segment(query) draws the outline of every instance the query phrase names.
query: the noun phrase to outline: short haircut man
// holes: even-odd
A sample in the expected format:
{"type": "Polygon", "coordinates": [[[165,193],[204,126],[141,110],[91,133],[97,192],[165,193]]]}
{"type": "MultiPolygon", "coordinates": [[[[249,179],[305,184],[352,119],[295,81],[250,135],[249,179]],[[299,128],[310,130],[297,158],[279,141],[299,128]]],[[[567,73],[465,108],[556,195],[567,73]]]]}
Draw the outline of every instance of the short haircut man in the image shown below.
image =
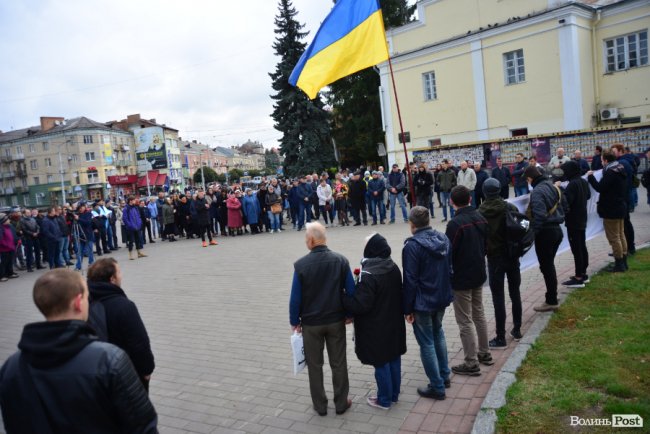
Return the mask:
{"type": "Polygon", "coordinates": [[[117,346],[128,354],[144,387],[148,390],[150,378],[155,368],[155,363],[147,330],[136,306],[126,295],[122,287],[122,274],[118,262],[113,258],[102,258],[93,263],[89,268],[87,273],[91,302],[101,304],[106,316],[99,321],[92,317],[90,321],[95,327],[102,326],[107,327],[101,333],[108,342],[117,346]],[[102,320],[106,324],[99,324],[102,320]]]}
{"type": "Polygon", "coordinates": [[[487,327],[482,299],[482,287],[487,277],[485,269],[486,240],[488,229],[488,222],[474,207],[470,206],[470,192],[465,186],[455,186],[451,193],[451,201],[456,210],[456,214],[447,225],[446,234],[451,244],[453,270],[452,285],[454,292],[454,310],[456,321],[458,325],[465,358],[464,363],[452,367],[452,371],[457,374],[475,376],[480,375],[479,362],[490,365],[494,363],[489,352],[487,327]]]}
{"type": "Polygon", "coordinates": [[[403,308],[407,322],[413,325],[413,330],[421,350],[421,359],[429,382],[426,387],[420,387],[416,390],[422,396],[438,400],[445,400],[445,389],[449,383],[449,371],[445,337],[442,325],[445,308],[453,301],[450,278],[450,243],[446,236],[430,227],[429,211],[426,207],[416,206],[411,211],[409,217],[409,226],[413,236],[405,241],[402,253],[403,277],[403,308]]]}
{"type": "Polygon", "coordinates": [[[304,351],[308,371],[311,396],[314,410],[321,416],[327,415],[327,397],[323,385],[323,347],[327,345],[329,361],[332,371],[335,410],[337,414],[344,414],[350,407],[352,401],[348,399],[349,387],[346,352],[346,320],[341,298],[342,290],[354,294],[354,282],[347,259],[341,255],[329,250],[326,244],[326,231],[322,224],[315,222],[306,224],[305,242],[310,253],[294,263],[294,273],[290,299],[290,324],[293,331],[302,332],[304,341],[304,351]]]}
{"type": "Polygon", "coordinates": [[[0,405],[7,433],[33,433],[54,432],[77,433],[100,432],[133,432],[156,433],[157,415],[143,388],[139,384],[132,364],[126,353],[114,345],[98,342],[86,320],[88,316],[88,291],[81,275],[70,270],[58,269],[44,274],[35,283],[33,293],[34,302],[47,321],[25,325],[19,346],[20,351],[11,356],[0,369],[0,405]]]}

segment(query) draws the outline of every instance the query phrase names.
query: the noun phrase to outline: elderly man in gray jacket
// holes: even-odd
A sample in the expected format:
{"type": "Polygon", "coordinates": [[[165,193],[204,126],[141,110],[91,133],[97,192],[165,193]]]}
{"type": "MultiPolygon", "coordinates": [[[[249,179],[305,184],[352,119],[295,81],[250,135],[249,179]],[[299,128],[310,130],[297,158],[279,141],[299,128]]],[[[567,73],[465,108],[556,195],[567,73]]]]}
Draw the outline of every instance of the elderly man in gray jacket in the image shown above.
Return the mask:
{"type": "Polygon", "coordinates": [[[462,161],[460,165],[461,169],[457,175],[457,185],[461,185],[466,187],[470,191],[471,199],[471,206],[476,208],[476,200],[475,189],[477,181],[476,174],[472,168],[468,168],[468,164],[466,161],[462,161]]]}

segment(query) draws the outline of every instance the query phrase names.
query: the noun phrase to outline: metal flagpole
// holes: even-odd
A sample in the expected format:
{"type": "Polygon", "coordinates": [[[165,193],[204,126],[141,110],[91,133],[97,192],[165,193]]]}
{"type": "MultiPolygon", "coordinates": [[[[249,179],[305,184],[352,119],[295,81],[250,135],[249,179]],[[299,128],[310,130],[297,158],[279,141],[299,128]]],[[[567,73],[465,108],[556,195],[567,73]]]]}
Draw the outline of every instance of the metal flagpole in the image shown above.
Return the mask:
{"type": "Polygon", "coordinates": [[[395,98],[398,117],[403,147],[409,183],[409,188],[411,195],[413,205],[417,204],[416,203],[415,191],[414,189],[407,150],[406,147],[406,143],[403,126],[400,107],[397,93],[395,81],[392,64],[390,56],[389,55],[388,62],[390,71],[391,79],[393,85],[394,95],[395,98]]]}

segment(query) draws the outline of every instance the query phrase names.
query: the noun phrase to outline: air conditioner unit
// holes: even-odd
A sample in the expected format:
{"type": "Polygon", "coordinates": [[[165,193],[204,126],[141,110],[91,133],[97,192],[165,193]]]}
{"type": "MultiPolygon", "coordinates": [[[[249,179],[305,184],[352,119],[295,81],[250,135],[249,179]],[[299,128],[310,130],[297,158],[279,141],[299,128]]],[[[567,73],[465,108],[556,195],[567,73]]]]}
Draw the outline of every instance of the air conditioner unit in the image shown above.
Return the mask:
{"type": "Polygon", "coordinates": [[[600,110],[601,121],[602,120],[609,120],[618,119],[619,115],[618,110],[617,108],[605,108],[600,110]]]}

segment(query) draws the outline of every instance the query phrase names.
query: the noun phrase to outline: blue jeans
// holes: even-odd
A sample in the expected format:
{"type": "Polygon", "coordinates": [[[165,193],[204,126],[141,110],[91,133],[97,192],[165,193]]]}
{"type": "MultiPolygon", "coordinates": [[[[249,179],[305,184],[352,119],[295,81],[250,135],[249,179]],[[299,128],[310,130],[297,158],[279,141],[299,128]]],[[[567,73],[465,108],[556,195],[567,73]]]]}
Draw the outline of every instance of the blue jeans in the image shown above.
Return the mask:
{"type": "Polygon", "coordinates": [[[516,197],[528,194],[529,193],[529,189],[527,185],[525,186],[517,187],[516,185],[514,188],[515,194],[515,198],[516,197]]]}
{"type": "Polygon", "coordinates": [[[371,199],[371,212],[374,224],[377,222],[377,213],[381,222],[385,220],[385,210],[383,202],[383,196],[376,196],[378,197],[373,196],[371,199]],[[376,210],[379,209],[379,211],[376,210]]]}
{"type": "Polygon", "coordinates": [[[112,228],[110,224],[107,224],[106,228],[107,240],[108,248],[112,250],[117,248],[117,246],[114,246],[113,243],[113,233],[112,228]]]}
{"type": "Polygon", "coordinates": [[[310,223],[312,218],[311,207],[311,202],[299,201],[298,220],[298,228],[300,229],[304,227],[305,222],[305,212],[307,216],[306,221],[310,223]]]}
{"type": "Polygon", "coordinates": [[[61,267],[63,265],[60,261],[59,248],[59,240],[53,239],[55,240],[49,239],[47,241],[47,249],[48,261],[50,269],[61,267]]]}
{"type": "Polygon", "coordinates": [[[59,239],[58,245],[58,249],[59,261],[62,264],[66,264],[70,262],[69,243],[69,237],[66,236],[59,239]]]}
{"type": "Polygon", "coordinates": [[[445,309],[429,312],[414,312],[414,316],[415,320],[413,324],[414,333],[417,341],[420,347],[420,354],[424,369],[426,374],[429,379],[429,387],[444,395],[445,391],[444,381],[449,379],[450,371],[448,364],[447,348],[442,323],[445,309]]]}
{"type": "Polygon", "coordinates": [[[93,242],[87,241],[79,241],[76,243],[77,257],[76,269],[81,271],[84,256],[87,255],[88,257],[88,265],[94,264],[93,247],[93,242]]]}
{"type": "Polygon", "coordinates": [[[443,216],[446,221],[447,217],[447,207],[449,207],[450,213],[450,218],[453,218],[455,214],[455,211],[451,205],[450,200],[450,192],[441,192],[442,205],[443,211],[443,216]]]}
{"type": "Polygon", "coordinates": [[[397,402],[399,397],[401,382],[401,356],[398,356],[396,359],[383,365],[375,365],[375,377],[377,384],[377,400],[380,405],[386,407],[390,407],[391,403],[397,402]]]}
{"type": "Polygon", "coordinates": [[[270,223],[271,230],[278,230],[279,228],[279,214],[274,214],[270,211],[267,211],[268,218],[270,223]]]}
{"type": "Polygon", "coordinates": [[[408,220],[407,209],[403,193],[401,192],[395,194],[389,193],[390,205],[390,221],[395,222],[395,217],[396,211],[395,213],[396,200],[398,201],[402,211],[403,218],[405,221],[408,220]]]}

